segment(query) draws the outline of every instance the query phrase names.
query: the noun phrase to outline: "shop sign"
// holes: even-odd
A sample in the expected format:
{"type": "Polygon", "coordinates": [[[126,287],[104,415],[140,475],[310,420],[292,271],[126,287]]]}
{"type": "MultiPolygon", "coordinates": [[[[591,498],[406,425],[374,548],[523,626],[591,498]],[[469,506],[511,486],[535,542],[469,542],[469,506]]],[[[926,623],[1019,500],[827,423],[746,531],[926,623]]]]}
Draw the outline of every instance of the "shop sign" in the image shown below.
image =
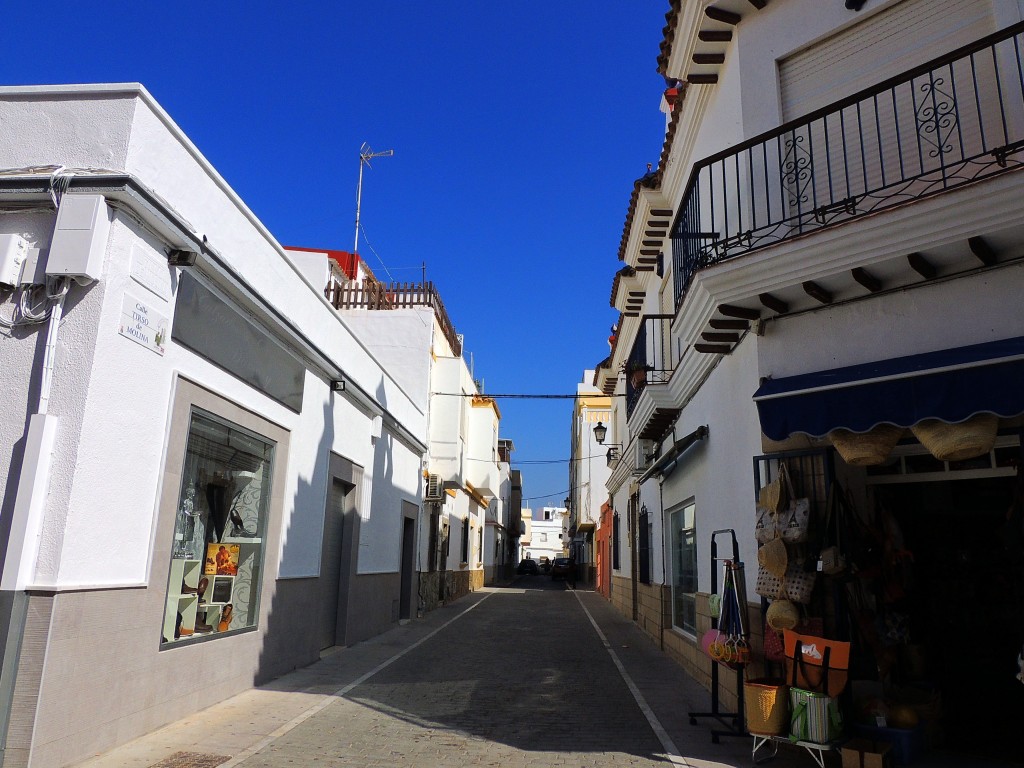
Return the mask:
{"type": "Polygon", "coordinates": [[[118,331],[121,335],[131,339],[161,356],[164,354],[168,331],[169,321],[167,317],[157,312],[148,304],[126,293],[123,298],[122,311],[118,331]]]}

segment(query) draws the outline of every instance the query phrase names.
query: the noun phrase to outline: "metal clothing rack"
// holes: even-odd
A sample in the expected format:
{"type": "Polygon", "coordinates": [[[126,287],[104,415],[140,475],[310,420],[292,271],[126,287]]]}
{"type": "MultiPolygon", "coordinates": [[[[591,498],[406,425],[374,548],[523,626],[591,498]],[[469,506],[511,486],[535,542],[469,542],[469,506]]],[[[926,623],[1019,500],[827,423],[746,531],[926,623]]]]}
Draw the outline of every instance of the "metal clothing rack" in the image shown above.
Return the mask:
{"type": "MultiPolygon", "coordinates": [[[[713,718],[723,727],[719,729],[714,728],[710,731],[712,743],[718,744],[721,736],[747,736],[744,720],[743,666],[738,666],[736,670],[737,712],[720,712],[719,679],[719,672],[721,665],[716,661],[711,664],[711,712],[688,712],[690,725],[697,725],[698,718],[713,718]]],[[[724,561],[740,562],[738,543],[734,529],[714,530],[711,535],[711,593],[718,594],[718,564],[724,561]],[[732,541],[732,558],[719,557],[716,536],[728,534],[732,541]]],[[[719,618],[713,617],[712,628],[718,629],[719,618]]],[[[746,605],[741,605],[741,610],[745,610],[746,605]]]]}

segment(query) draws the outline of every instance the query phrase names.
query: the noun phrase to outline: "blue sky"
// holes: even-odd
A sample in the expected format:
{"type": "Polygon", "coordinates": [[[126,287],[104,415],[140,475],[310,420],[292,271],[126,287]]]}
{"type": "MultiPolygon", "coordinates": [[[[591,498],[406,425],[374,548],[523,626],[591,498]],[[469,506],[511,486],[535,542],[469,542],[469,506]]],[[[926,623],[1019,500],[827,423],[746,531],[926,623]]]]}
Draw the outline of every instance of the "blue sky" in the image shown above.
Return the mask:
{"type": "MultiPolygon", "coordinates": [[[[419,281],[426,263],[426,277],[437,284],[476,373],[489,393],[573,393],[584,371],[608,355],[607,335],[618,314],[607,303],[632,184],[659,156],[665,124],[657,105],[665,83],[655,69],[668,0],[453,2],[133,2],[114,0],[95,5],[42,2],[8,4],[4,13],[7,29],[36,30],[39,34],[7,36],[3,70],[6,84],[139,81],[143,83],[283,245],[352,249],[359,148],[365,140],[376,150],[394,149],[394,156],[377,160],[364,178],[360,253],[382,280],[419,281]]],[[[503,437],[513,439],[524,476],[524,495],[532,508],[561,502],[569,483],[567,460],[571,400],[500,400],[503,437]]]]}

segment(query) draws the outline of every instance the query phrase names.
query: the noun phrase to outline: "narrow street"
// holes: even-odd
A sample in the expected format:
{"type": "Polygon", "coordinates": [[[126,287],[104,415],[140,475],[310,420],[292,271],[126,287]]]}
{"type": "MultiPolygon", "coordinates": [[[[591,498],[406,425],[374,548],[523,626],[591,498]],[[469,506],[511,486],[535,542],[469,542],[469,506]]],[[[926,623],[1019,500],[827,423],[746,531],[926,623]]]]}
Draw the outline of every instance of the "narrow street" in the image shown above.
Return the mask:
{"type": "MultiPolygon", "coordinates": [[[[594,592],[573,590],[544,576],[523,576],[507,587],[482,590],[370,641],[330,653],[319,663],[232,699],[83,764],[89,768],[170,768],[214,765],[271,768],[303,766],[405,766],[409,768],[444,766],[507,766],[514,768],[553,766],[749,766],[751,738],[723,738],[719,744],[711,743],[709,719],[691,727],[687,712],[707,710],[710,698],[634,626],[594,592]]],[[[784,750],[773,766],[804,765],[809,758],[796,750],[784,750]]]]}

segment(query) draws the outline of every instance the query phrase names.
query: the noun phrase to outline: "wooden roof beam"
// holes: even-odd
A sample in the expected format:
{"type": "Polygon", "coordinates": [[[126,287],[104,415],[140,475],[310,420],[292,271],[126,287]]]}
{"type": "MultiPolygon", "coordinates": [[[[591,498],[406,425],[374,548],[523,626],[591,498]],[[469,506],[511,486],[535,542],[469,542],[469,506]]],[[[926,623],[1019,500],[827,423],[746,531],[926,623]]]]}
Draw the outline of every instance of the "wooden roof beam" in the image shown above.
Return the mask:
{"type": "Polygon", "coordinates": [[[709,344],[697,343],[693,345],[693,349],[698,352],[708,354],[729,354],[732,350],[732,346],[725,344],[709,344]]]}
{"type": "Polygon", "coordinates": [[[751,321],[760,319],[761,314],[759,310],[755,309],[750,309],[733,305],[724,304],[718,306],[717,311],[721,314],[727,317],[737,318],[751,321]]]}
{"type": "Polygon", "coordinates": [[[709,321],[709,326],[716,330],[733,330],[746,331],[750,325],[747,320],[738,320],[716,319],[714,318],[709,321]]]}
{"type": "Polygon", "coordinates": [[[761,304],[768,309],[779,314],[785,314],[789,312],[789,307],[788,303],[776,297],[770,293],[761,293],[758,298],[761,304]]]}
{"type": "Polygon", "coordinates": [[[851,273],[855,281],[872,293],[876,293],[882,290],[882,284],[878,279],[864,268],[853,268],[851,273]]]}
{"type": "Polygon", "coordinates": [[[725,63],[725,53],[694,53],[692,56],[692,60],[694,64],[703,65],[716,65],[725,63]]]}
{"type": "Polygon", "coordinates": [[[935,267],[921,254],[916,252],[907,255],[907,259],[910,267],[922,277],[927,280],[934,279],[937,273],[935,267]]]}
{"type": "Polygon", "coordinates": [[[805,292],[811,297],[823,304],[830,304],[834,301],[832,294],[818,284],[812,281],[807,281],[801,284],[805,292]]]}
{"type": "Polygon", "coordinates": [[[733,344],[738,343],[740,337],[738,333],[704,332],[700,335],[705,341],[715,343],[733,344]]]}
{"type": "Polygon", "coordinates": [[[992,266],[997,263],[997,257],[991,246],[980,236],[978,237],[972,237],[968,239],[968,245],[973,254],[986,266],[992,266]]]}
{"type": "Polygon", "coordinates": [[[729,42],[732,40],[733,34],[731,30],[702,30],[698,32],[698,39],[702,42],[729,42]]]}
{"type": "Polygon", "coordinates": [[[709,7],[705,9],[705,15],[710,19],[734,26],[738,25],[742,18],[739,14],[722,9],[713,7],[709,7]]]}

